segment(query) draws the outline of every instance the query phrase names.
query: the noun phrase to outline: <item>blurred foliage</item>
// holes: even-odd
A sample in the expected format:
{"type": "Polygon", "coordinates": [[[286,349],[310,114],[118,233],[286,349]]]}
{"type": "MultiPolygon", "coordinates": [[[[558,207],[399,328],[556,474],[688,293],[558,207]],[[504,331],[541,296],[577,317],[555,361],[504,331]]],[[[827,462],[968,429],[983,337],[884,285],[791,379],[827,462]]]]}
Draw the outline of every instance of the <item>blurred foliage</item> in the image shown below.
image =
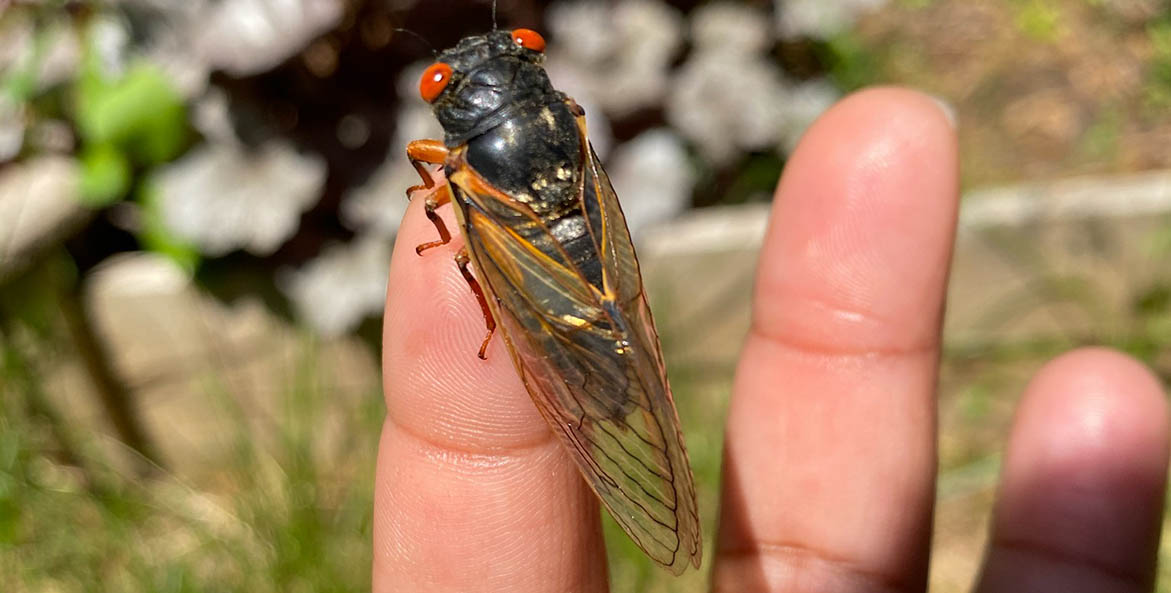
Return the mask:
{"type": "Polygon", "coordinates": [[[201,260],[201,255],[195,247],[175,235],[164,223],[159,204],[158,190],[152,179],[148,178],[139,186],[137,201],[142,207],[142,226],[138,238],[145,249],[162,254],[188,272],[195,272],[201,260]]]}
{"type": "Polygon", "coordinates": [[[98,71],[95,57],[86,59],[84,71],[78,82],[76,119],[82,138],[89,144],[114,147],[126,153],[138,163],[145,166],[161,164],[174,158],[181,152],[187,139],[186,110],[183,102],[160,71],[146,63],[135,64],[123,75],[111,80],[98,71]]]}
{"type": "Polygon", "coordinates": [[[1043,42],[1054,42],[1061,31],[1061,20],[1062,16],[1060,4],[1054,0],[1014,0],[1015,8],[1015,23],[1018,28],[1029,37],[1035,40],[1043,42]]]}
{"type": "MultiPolygon", "coordinates": [[[[142,248],[162,253],[192,273],[207,261],[163,224],[155,173],[198,141],[188,103],[159,67],[133,59],[119,73],[107,72],[86,29],[98,3],[68,16],[84,43],[77,77],[43,90],[36,76],[52,40],[41,30],[33,37],[31,59],[0,75],[0,94],[31,109],[30,121],[62,121],[77,141],[65,149],[81,166],[79,199],[103,215],[16,282],[0,287],[0,591],[361,591],[369,588],[373,464],[383,412],[376,384],[357,406],[342,407],[325,388],[329,371],[315,365],[317,342],[304,337],[299,377],[273,377],[280,412],[260,430],[236,392],[215,377],[204,378],[203,395],[231,454],[204,462],[209,472],[194,479],[169,473],[142,480],[116,461],[126,453],[91,426],[70,424],[45,386],[49,372],[77,355],[60,320],[59,300],[110,254],[142,248]],[[327,411],[342,411],[341,442],[326,443],[318,424],[327,411]]],[[[801,80],[826,76],[844,93],[885,81],[916,85],[951,101],[960,115],[967,181],[982,184],[1032,177],[1167,166],[1165,132],[1171,107],[1171,14],[1128,25],[1101,18],[1101,0],[899,0],[861,26],[826,38],[786,41],[801,80]],[[1142,49],[1138,92],[1107,77],[1110,94],[1072,87],[1070,55],[1121,55],[1126,46],[1109,38],[1109,49],[1077,27],[1103,20],[1142,49]],[[1055,106],[1068,108],[1073,134],[1046,136],[1055,106]],[[1014,31],[962,29],[973,6],[985,21],[1014,31]],[[1064,101],[1028,103],[1052,91],[1064,101]]],[[[344,192],[365,182],[387,156],[399,99],[393,81],[408,64],[429,55],[416,41],[386,32],[408,26],[441,48],[490,22],[487,3],[428,3],[406,14],[391,14],[380,4],[356,1],[344,22],[270,70],[250,75],[212,73],[213,84],[226,93],[241,142],[251,147],[277,137],[329,161],[329,178],[318,205],[302,216],[300,233],[269,258],[233,253],[202,269],[206,276],[229,269],[226,289],[209,282],[225,299],[270,288],[273,269],[302,264],[330,242],[352,236],[337,215],[344,192]],[[356,113],[369,123],[369,142],[361,151],[348,150],[338,139],[337,120],[356,113]]],[[[997,449],[1020,384],[1013,374],[1074,346],[1097,342],[1123,349],[1155,367],[1171,382],[1166,340],[1171,333],[1171,277],[1161,264],[1171,258],[1170,224],[1149,252],[1155,268],[1146,281],[1129,288],[1130,322],[1107,335],[1057,335],[948,348],[945,373],[957,386],[943,405],[945,445],[940,484],[941,497],[990,490],[998,467],[997,449]]],[[[700,490],[710,568],[729,368],[689,368],[686,361],[668,360],[700,490]]],[[[1027,251],[1019,264],[1032,270],[1036,282],[987,306],[987,324],[1004,326],[1042,306],[1063,304],[1091,318],[1106,309],[1099,278],[1059,272],[1027,251]]],[[[770,196],[785,157],[771,151],[746,153],[727,166],[713,167],[693,159],[700,177],[694,205],[736,204],[770,196]]],[[[681,583],[657,569],[607,517],[605,529],[616,591],[702,590],[703,573],[689,573],[681,583]]],[[[643,109],[612,122],[618,142],[666,123],[661,109],[643,109]]],[[[548,2],[516,2],[509,17],[537,26],[548,2]]],[[[1159,591],[1171,591],[1166,562],[1159,591]]],[[[1105,63],[1094,72],[1112,74],[1115,63],[1105,63]]],[[[691,12],[699,2],[671,2],[691,12]]]]}
{"type": "Polygon", "coordinates": [[[323,447],[320,422],[326,408],[335,406],[330,393],[321,389],[313,340],[304,340],[302,374],[293,381],[274,376],[274,385],[290,385],[281,395],[279,416],[271,419],[271,440],[259,439],[254,420],[237,405],[234,394],[211,383],[206,396],[232,454],[208,469],[221,488],[197,489],[177,476],[164,475],[142,482],[109,461],[110,448],[91,435],[77,436],[78,450],[64,456],[56,420],[37,412],[46,401],[32,402],[43,379],[20,336],[21,328],[7,325],[0,343],[0,405],[6,413],[0,415],[0,588],[7,592],[37,591],[284,592],[368,592],[374,459],[382,403],[375,392],[342,416],[342,441],[323,447]]]}
{"type": "Polygon", "coordinates": [[[844,32],[818,44],[818,54],[827,66],[830,79],[845,92],[854,91],[875,83],[882,79],[879,64],[875,57],[874,49],[867,47],[851,32],[844,32]]]}
{"type": "Polygon", "coordinates": [[[1109,104],[1097,114],[1093,122],[1087,129],[1081,139],[1081,149],[1084,153],[1093,158],[1104,159],[1117,152],[1123,116],[1119,108],[1109,104]]]}
{"type": "MultiPolygon", "coordinates": [[[[129,195],[137,179],[133,171],[165,164],[180,155],[189,142],[190,135],[185,104],[160,70],[148,63],[139,61],[119,76],[104,72],[101,58],[92,43],[87,47],[75,93],[75,117],[82,144],[80,156],[82,175],[80,183],[80,200],[92,207],[108,206],[129,195]]],[[[197,260],[171,247],[178,244],[158,218],[147,213],[150,223],[143,226],[141,239],[147,249],[159,248],[160,252],[174,257],[188,268],[197,260]]]]}
{"type": "Polygon", "coordinates": [[[84,204],[93,207],[100,207],[109,205],[119,200],[129,191],[131,183],[131,164],[124,153],[112,144],[102,143],[85,147],[80,154],[81,170],[82,171],[79,190],[79,197],[84,204]]]}
{"type": "Polygon", "coordinates": [[[1149,69],[1146,90],[1146,99],[1151,109],[1165,112],[1171,108],[1171,15],[1166,15],[1164,18],[1148,25],[1146,32],[1154,51],[1149,69]]]}

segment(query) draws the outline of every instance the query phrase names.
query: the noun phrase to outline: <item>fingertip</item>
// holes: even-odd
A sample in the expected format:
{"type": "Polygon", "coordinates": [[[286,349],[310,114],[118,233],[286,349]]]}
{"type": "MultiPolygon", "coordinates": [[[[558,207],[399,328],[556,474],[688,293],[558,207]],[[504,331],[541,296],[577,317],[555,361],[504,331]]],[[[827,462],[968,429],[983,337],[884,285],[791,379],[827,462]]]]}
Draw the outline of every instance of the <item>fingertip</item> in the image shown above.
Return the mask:
{"type": "Polygon", "coordinates": [[[596,499],[532,402],[500,337],[491,340],[484,360],[476,355],[486,333],[485,318],[472,290],[453,259],[463,243],[450,205],[437,210],[452,235],[452,242],[416,254],[415,246],[438,238],[437,230],[425,215],[422,200],[416,195],[400,228],[389,272],[387,307],[383,330],[383,368],[387,415],[378,457],[373,534],[374,590],[596,591],[605,589],[604,554],[596,499]]]}
{"type": "Polygon", "coordinates": [[[1147,367],[1129,356],[1107,348],[1084,348],[1064,354],[1046,364],[1029,384],[1014,429],[1014,438],[1030,439],[1023,443],[1039,447],[1053,455],[1083,458],[1087,454],[1114,455],[1125,452],[1131,463],[1145,461],[1158,469],[1166,464],[1169,430],[1167,401],[1160,381],[1147,367]]]}
{"type": "Polygon", "coordinates": [[[881,87],[860,91],[843,99],[813,125],[786,166],[773,207],[772,224],[762,251],[755,314],[756,325],[772,333],[786,332],[796,341],[826,349],[922,349],[935,346],[942,313],[942,298],[950,263],[958,205],[958,161],[955,129],[935,98],[916,91],[894,87],[881,87]]]}
{"type": "Polygon", "coordinates": [[[915,90],[901,87],[886,86],[863,89],[843,98],[816,121],[802,140],[794,154],[794,159],[800,159],[807,153],[815,154],[819,160],[828,155],[840,154],[846,158],[853,160],[861,147],[887,143],[893,138],[903,143],[910,142],[930,148],[936,156],[941,152],[955,152],[957,140],[954,119],[937,98],[915,90]],[[828,150],[824,144],[832,144],[828,150]],[[842,135],[842,131],[853,132],[842,135]]]}
{"type": "Polygon", "coordinates": [[[954,115],[940,99],[914,89],[896,86],[875,86],[856,91],[845,96],[817,120],[811,130],[812,134],[817,128],[837,125],[840,121],[849,122],[888,121],[896,125],[912,125],[932,135],[932,140],[949,140],[953,138],[956,126],[954,115]]]}
{"type": "Polygon", "coordinates": [[[451,243],[416,253],[416,246],[439,238],[435,226],[426,218],[421,198],[410,203],[397,237],[389,273],[387,302],[383,328],[383,379],[388,415],[399,426],[442,447],[483,452],[526,447],[549,440],[549,430],[532,404],[515,371],[502,339],[496,335],[487,347],[485,360],[477,355],[487,330],[484,315],[471,289],[453,259],[464,243],[449,205],[436,210],[452,235],[451,243]]]}
{"type": "Polygon", "coordinates": [[[940,324],[958,203],[958,175],[954,129],[933,99],[915,91],[878,87],[848,96],[811,126],[787,165],[780,183],[758,267],[751,332],[739,363],[728,421],[725,470],[715,580],[717,589],[760,588],[765,580],[775,588],[813,588],[851,578],[916,586],[926,580],[936,462],[934,408],[940,324]]]}
{"type": "Polygon", "coordinates": [[[1168,458],[1168,409],[1161,383],[1145,366],[1124,354],[1101,348],[1087,348],[1063,355],[1044,366],[1028,386],[1014,423],[993,525],[992,542],[980,591],[1049,590],[1082,591],[1110,590],[1141,591],[1152,581],[1161,523],[1168,458]]]}

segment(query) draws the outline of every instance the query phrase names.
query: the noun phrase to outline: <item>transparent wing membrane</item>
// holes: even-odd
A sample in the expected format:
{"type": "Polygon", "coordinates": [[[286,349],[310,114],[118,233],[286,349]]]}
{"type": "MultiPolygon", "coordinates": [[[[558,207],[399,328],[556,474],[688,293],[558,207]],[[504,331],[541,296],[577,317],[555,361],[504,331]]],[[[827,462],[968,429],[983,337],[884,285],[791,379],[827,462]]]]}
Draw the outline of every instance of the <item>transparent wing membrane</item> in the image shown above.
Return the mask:
{"type": "Polygon", "coordinates": [[[571,263],[573,259],[563,248],[542,250],[535,245],[548,245],[551,236],[529,241],[515,228],[519,221],[528,226],[530,240],[536,220],[524,205],[484,189],[484,181],[469,182],[470,169],[452,179],[470,253],[482,284],[495,299],[489,299],[514,361],[538,409],[573,456],[586,479],[619,524],[650,557],[678,575],[690,564],[699,567],[702,545],[692,477],[650,312],[644,295],[638,265],[624,219],[608,178],[590,148],[584,157],[582,207],[602,269],[603,287],[592,286],[571,263]],[[501,207],[514,209],[519,215],[502,215],[501,207]]]}

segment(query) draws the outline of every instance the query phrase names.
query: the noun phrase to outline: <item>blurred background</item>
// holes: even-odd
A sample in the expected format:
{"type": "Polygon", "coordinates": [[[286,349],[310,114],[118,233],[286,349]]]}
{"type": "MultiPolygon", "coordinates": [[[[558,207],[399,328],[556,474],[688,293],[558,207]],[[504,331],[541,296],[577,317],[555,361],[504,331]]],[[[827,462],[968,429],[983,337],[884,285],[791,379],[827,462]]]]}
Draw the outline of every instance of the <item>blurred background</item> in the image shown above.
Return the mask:
{"type": "MultiPolygon", "coordinates": [[[[117,0],[94,2],[0,0],[0,590],[7,592],[142,591],[365,591],[369,584],[373,463],[384,410],[377,366],[379,324],[390,250],[415,175],[404,156],[405,142],[440,133],[415,89],[432,51],[413,31],[439,50],[492,27],[488,0],[117,0]]],[[[810,122],[843,94],[872,83],[908,84],[935,94],[959,121],[965,195],[947,319],[941,401],[941,466],[932,591],[966,591],[977,567],[1004,439],[1023,381],[1049,357],[1076,345],[1103,344],[1126,350],[1171,379],[1171,26],[1168,0],[613,0],[499,0],[499,26],[536,28],[549,40],[548,69],[555,84],[587,107],[593,141],[607,164],[636,236],[700,487],[701,514],[714,533],[722,428],[734,361],[747,326],[751,275],[771,193],[787,157],[810,122]]],[[[675,579],[650,565],[625,537],[608,525],[615,591],[703,591],[702,572],[675,579]]],[[[1171,575],[1165,567],[1158,590],[1171,592],[1171,575]]]]}

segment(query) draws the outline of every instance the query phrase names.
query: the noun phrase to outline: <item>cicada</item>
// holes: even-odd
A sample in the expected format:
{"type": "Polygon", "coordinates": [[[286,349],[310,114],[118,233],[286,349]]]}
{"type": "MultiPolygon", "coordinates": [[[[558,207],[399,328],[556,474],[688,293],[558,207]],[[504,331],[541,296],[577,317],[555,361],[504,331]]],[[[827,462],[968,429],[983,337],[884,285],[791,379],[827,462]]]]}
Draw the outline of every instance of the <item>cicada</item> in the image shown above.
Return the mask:
{"type": "Polygon", "coordinates": [[[535,30],[517,29],[464,38],[424,71],[418,88],[444,130],[444,138],[410,141],[406,152],[424,182],[407,190],[409,195],[425,199],[425,213],[438,231],[439,239],[416,247],[418,253],[449,242],[450,234],[435,209],[451,202],[466,243],[454,260],[482,307],[488,331],[478,353],[482,359],[494,332],[499,328],[516,369],[533,401],[613,518],[648,556],[676,574],[700,565],[702,544],[694,484],[656,332],[628,228],[612,185],[589,141],[584,111],[569,96],[555,90],[542,66],[545,41],[535,30]],[[427,166],[442,165],[447,179],[440,181],[427,166]]]}

